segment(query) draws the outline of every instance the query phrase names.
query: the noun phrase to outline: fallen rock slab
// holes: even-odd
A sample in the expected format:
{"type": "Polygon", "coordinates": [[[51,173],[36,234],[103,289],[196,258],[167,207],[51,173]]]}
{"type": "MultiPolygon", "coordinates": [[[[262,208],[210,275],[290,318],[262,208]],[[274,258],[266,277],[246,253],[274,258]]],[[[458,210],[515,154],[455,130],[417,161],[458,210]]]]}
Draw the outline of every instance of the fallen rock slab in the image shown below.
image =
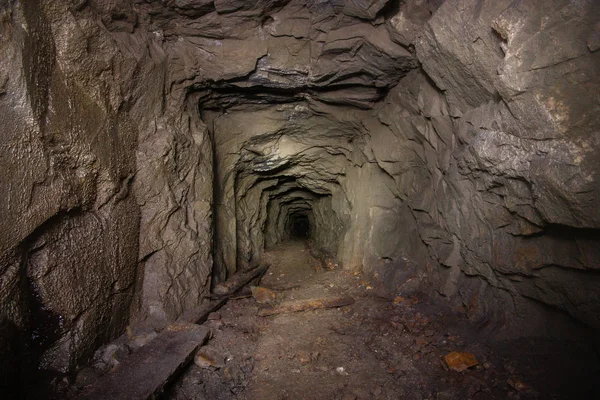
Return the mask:
{"type": "Polygon", "coordinates": [[[341,297],[323,298],[303,300],[286,301],[275,306],[263,308],[258,311],[258,316],[267,316],[286,313],[291,313],[311,310],[331,308],[336,308],[352,304],[356,301],[352,297],[346,296],[341,297]]]}
{"type": "Polygon", "coordinates": [[[207,328],[195,324],[177,323],[169,326],[148,344],[134,353],[111,372],[99,380],[77,398],[83,400],[98,400],[102,399],[121,400],[146,400],[160,393],[165,386],[178,371],[191,362],[193,355],[208,337],[209,332],[207,328]]]}

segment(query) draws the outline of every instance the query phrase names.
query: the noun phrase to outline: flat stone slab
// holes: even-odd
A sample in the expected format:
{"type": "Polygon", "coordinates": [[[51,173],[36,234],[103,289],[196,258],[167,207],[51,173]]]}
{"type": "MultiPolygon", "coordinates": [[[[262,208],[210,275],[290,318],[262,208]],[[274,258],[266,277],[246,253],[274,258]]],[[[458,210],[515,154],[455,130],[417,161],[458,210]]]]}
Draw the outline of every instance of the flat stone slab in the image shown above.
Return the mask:
{"type": "Polygon", "coordinates": [[[206,327],[188,323],[176,323],[170,325],[154,339],[149,343],[134,353],[115,369],[103,377],[77,398],[84,400],[98,400],[102,399],[119,400],[146,400],[161,392],[165,386],[180,369],[190,363],[196,351],[208,337],[209,331],[206,327]]]}

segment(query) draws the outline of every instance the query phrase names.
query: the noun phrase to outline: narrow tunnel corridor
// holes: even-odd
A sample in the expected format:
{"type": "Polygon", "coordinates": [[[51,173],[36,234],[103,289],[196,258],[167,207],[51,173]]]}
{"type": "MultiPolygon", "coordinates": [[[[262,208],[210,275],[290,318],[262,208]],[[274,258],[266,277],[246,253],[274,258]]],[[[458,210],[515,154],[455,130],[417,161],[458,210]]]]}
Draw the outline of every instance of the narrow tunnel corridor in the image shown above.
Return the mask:
{"type": "Polygon", "coordinates": [[[60,0],[0,0],[0,346],[0,399],[21,399],[322,400],[408,399],[423,400],[600,399],[600,108],[600,1],[587,0],[60,0]]]}
{"type": "Polygon", "coordinates": [[[309,217],[304,213],[300,213],[296,211],[288,217],[288,229],[290,238],[295,239],[310,239],[310,226],[309,217]]]}

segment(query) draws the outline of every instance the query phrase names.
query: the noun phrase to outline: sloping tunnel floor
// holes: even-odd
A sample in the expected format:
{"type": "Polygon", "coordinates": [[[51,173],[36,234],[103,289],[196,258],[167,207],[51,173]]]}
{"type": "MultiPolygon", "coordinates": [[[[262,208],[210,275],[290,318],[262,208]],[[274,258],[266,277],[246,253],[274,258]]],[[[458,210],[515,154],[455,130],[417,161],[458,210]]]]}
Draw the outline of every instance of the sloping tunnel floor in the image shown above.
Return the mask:
{"type": "Polygon", "coordinates": [[[274,290],[280,302],[348,295],[357,301],[345,307],[306,311],[262,317],[257,315],[261,305],[252,297],[231,300],[206,323],[213,329],[213,337],[199,353],[204,355],[202,367],[192,364],[166,394],[168,399],[328,399],[551,399],[598,398],[598,354],[579,343],[537,339],[523,339],[492,343],[462,316],[416,298],[390,300],[378,297],[360,271],[346,271],[331,265],[332,269],[323,268],[318,260],[313,257],[305,241],[291,241],[267,252],[264,257],[272,266],[260,285],[274,290]],[[453,351],[473,353],[479,364],[460,373],[444,367],[443,357],[453,351]]]}

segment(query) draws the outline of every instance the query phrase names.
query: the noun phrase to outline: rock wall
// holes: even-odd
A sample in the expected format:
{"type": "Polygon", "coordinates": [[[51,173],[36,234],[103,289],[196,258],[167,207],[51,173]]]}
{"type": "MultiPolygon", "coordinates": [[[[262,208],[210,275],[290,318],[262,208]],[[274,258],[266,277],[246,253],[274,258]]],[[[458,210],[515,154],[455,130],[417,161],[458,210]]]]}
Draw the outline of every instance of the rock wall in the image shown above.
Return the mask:
{"type": "Polygon", "coordinates": [[[598,169],[598,59],[598,4],[587,2],[448,1],[443,2],[352,2],[364,8],[359,18],[347,3],[323,3],[318,8],[310,2],[291,1],[262,15],[262,25],[226,34],[253,42],[252,51],[214,53],[212,64],[244,66],[245,72],[202,84],[200,102],[215,140],[217,181],[216,268],[222,275],[252,261],[264,248],[285,238],[285,221],[292,212],[308,212],[313,226],[327,227],[312,231],[318,245],[336,255],[345,267],[363,266],[378,281],[381,293],[391,294],[420,292],[442,294],[491,331],[503,334],[543,334],[572,317],[597,330],[599,311],[597,229],[598,169]],[[373,13],[365,11],[376,5],[382,7],[373,13]],[[248,56],[256,62],[243,64],[248,56]]]}
{"type": "Polygon", "coordinates": [[[201,302],[201,295],[209,285],[211,263],[210,208],[212,188],[211,145],[197,112],[196,102],[189,99],[185,84],[172,85],[162,36],[141,28],[143,22],[129,5],[112,2],[63,2],[9,1],[0,3],[0,113],[2,117],[0,156],[0,214],[0,339],[1,369],[0,392],[33,391],[16,395],[36,397],[35,391],[45,392],[39,377],[72,372],[92,355],[96,348],[123,333],[133,314],[136,320],[157,316],[172,319],[201,302]]]}
{"type": "Polygon", "coordinates": [[[2,194],[0,240],[0,313],[3,329],[2,346],[3,363],[2,384],[5,388],[22,379],[33,379],[36,369],[65,373],[104,342],[121,333],[128,321],[137,269],[139,209],[131,194],[131,182],[135,173],[136,129],[121,107],[125,102],[118,90],[137,64],[132,60],[121,60],[119,53],[107,47],[107,38],[98,33],[99,26],[88,19],[77,19],[63,4],[45,4],[42,8],[34,1],[18,3],[9,2],[2,6],[2,52],[0,108],[3,116],[1,157],[2,177],[0,184],[2,194]],[[114,61],[123,69],[117,73],[111,68],[114,61]]]}
{"type": "MultiPolygon", "coordinates": [[[[438,287],[443,287],[446,295],[460,296],[473,317],[485,322],[494,314],[503,318],[518,316],[516,329],[521,331],[524,323],[532,325],[537,312],[531,312],[532,301],[563,311],[597,330],[600,326],[600,294],[598,290],[600,261],[598,208],[594,206],[600,197],[598,175],[600,162],[598,102],[600,62],[598,47],[600,3],[587,1],[473,2],[447,1],[430,19],[416,45],[417,54],[426,72],[447,99],[449,113],[454,120],[454,148],[450,163],[436,168],[441,174],[433,180],[433,190],[426,203],[419,201],[417,219],[421,226],[435,225],[436,235],[422,234],[436,260],[442,265],[438,287]]],[[[447,149],[450,130],[436,128],[447,149]]]]}
{"type": "Polygon", "coordinates": [[[242,111],[210,115],[215,142],[215,154],[217,175],[216,190],[217,217],[215,267],[218,271],[229,272],[257,261],[265,247],[270,247],[284,240],[290,234],[286,228],[290,215],[301,210],[308,216],[314,229],[312,237],[323,251],[338,253],[341,235],[350,223],[350,211],[341,182],[352,151],[347,141],[356,133],[351,128],[340,129],[342,122],[331,123],[330,119],[313,116],[307,107],[295,104],[270,107],[257,111],[242,111]]]}

